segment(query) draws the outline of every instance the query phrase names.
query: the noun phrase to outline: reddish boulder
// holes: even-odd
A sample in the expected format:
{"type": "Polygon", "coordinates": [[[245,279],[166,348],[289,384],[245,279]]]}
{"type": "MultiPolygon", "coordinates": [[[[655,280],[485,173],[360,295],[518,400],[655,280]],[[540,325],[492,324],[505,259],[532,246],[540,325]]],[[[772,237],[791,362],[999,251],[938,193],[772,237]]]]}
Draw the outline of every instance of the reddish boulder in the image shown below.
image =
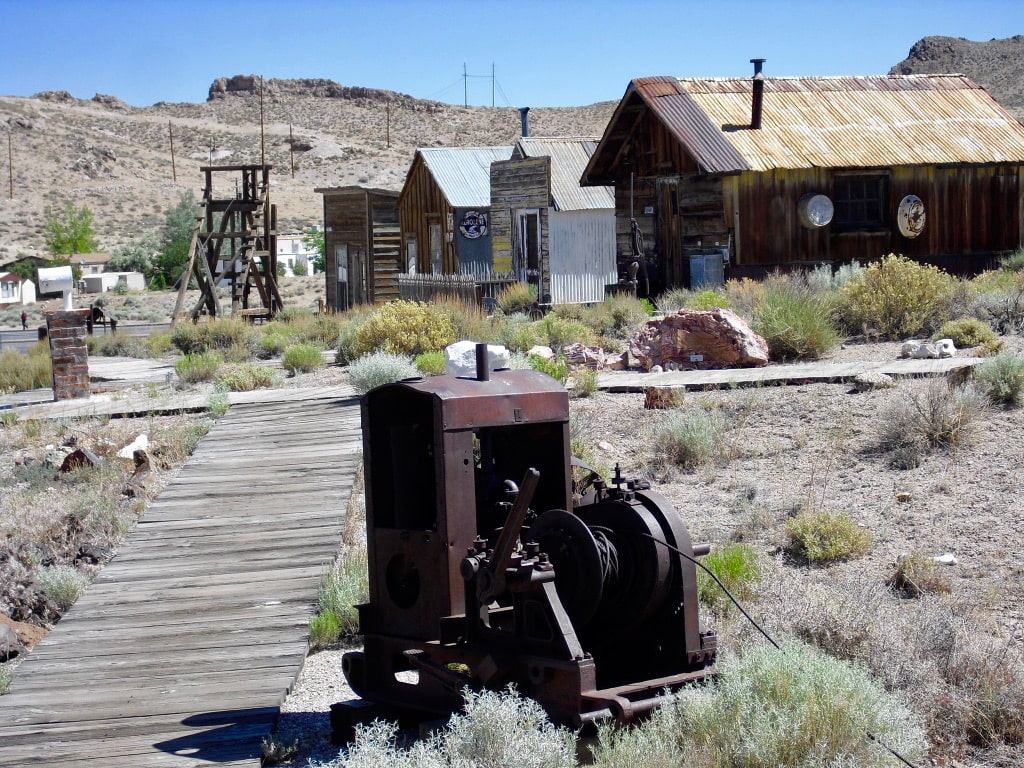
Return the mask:
{"type": "Polygon", "coordinates": [[[765,340],[754,332],[737,314],[727,309],[718,308],[708,311],[682,309],[664,318],[649,320],[630,342],[629,353],[645,371],[657,365],[667,369],[708,369],[763,366],[768,364],[768,346],[765,340]]]}

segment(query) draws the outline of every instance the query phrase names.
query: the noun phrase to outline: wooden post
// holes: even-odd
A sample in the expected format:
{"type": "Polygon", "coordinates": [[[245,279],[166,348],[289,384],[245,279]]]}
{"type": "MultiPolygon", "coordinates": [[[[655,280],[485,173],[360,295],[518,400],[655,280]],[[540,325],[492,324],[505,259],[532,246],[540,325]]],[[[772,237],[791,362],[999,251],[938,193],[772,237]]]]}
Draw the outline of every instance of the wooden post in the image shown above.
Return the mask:
{"type": "Polygon", "coordinates": [[[260,75],[260,87],[259,91],[260,101],[260,120],[261,142],[261,164],[265,166],[266,165],[265,156],[265,146],[264,123],[263,89],[263,77],[260,75]]]}
{"type": "Polygon", "coordinates": [[[290,161],[291,178],[294,179],[294,143],[292,126],[290,123],[289,128],[290,161]]]}

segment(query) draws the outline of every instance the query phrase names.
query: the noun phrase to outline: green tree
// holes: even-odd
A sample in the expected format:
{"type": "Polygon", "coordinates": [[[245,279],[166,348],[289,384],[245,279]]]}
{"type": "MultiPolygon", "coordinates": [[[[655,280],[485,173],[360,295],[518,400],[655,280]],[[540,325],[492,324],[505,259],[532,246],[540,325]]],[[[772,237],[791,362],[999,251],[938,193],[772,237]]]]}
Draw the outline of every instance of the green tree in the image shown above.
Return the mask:
{"type": "Polygon", "coordinates": [[[84,205],[77,209],[70,200],[61,211],[56,211],[48,206],[44,228],[44,239],[47,247],[52,254],[69,256],[79,253],[88,253],[96,250],[95,234],[93,227],[93,213],[84,205]]]}
{"type": "Polygon", "coordinates": [[[160,253],[154,261],[149,281],[156,287],[167,287],[173,285],[183,272],[189,256],[189,250],[194,232],[197,213],[197,201],[192,190],[181,193],[177,204],[167,210],[162,235],[160,253]]]}
{"type": "Polygon", "coordinates": [[[311,228],[304,234],[303,241],[306,247],[314,251],[314,255],[311,259],[311,263],[316,273],[323,273],[325,269],[325,231],[311,228]]]}
{"type": "Polygon", "coordinates": [[[151,279],[156,258],[160,255],[162,245],[154,233],[147,233],[124,245],[118,247],[113,250],[108,266],[109,271],[141,272],[146,276],[147,280],[151,279]]]}

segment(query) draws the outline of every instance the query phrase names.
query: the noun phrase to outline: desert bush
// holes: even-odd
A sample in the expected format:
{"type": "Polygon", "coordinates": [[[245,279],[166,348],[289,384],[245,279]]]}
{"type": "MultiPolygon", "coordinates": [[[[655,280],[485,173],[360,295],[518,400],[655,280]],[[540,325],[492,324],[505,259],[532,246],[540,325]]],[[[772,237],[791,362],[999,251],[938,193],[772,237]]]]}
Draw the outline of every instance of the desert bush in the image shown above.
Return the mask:
{"type": "Polygon", "coordinates": [[[789,551],[794,556],[815,564],[828,563],[861,555],[867,552],[873,537],[869,531],[859,527],[844,513],[836,513],[826,510],[810,511],[806,510],[788,519],[785,524],[785,531],[789,544],[789,551]]]}
{"type": "Polygon", "coordinates": [[[428,739],[413,742],[407,747],[398,746],[398,725],[378,720],[368,725],[357,726],[355,743],[338,760],[319,768],[444,768],[448,766],[461,766],[477,768],[575,768],[575,736],[571,731],[555,727],[548,721],[542,708],[534,700],[523,697],[512,687],[503,691],[472,691],[467,687],[464,691],[465,704],[462,712],[456,713],[440,731],[428,739]]]}
{"type": "Polygon", "coordinates": [[[528,362],[533,369],[546,374],[563,385],[567,382],[569,371],[568,365],[564,357],[558,356],[549,359],[536,355],[529,355],[528,362]]]}
{"type": "MultiPolygon", "coordinates": [[[[955,603],[929,592],[910,602],[858,572],[829,573],[808,580],[766,576],[759,584],[758,611],[769,632],[793,634],[832,655],[864,666],[891,691],[898,692],[922,719],[939,755],[960,755],[968,744],[1024,743],[1024,660],[1019,642],[994,636],[968,619],[963,604],[971,595],[960,596],[955,603]]],[[[737,623],[737,642],[744,645],[752,640],[753,631],[737,623]]]]}
{"type": "MultiPolygon", "coordinates": [[[[752,587],[760,577],[760,571],[755,550],[747,544],[732,542],[719,549],[714,549],[702,559],[702,563],[740,603],[746,602],[752,595],[752,587]]],[[[729,611],[734,605],[715,581],[703,569],[697,568],[698,597],[703,604],[714,609],[729,611]]]]}
{"type": "Polygon", "coordinates": [[[728,301],[728,306],[740,315],[748,320],[753,318],[755,308],[762,300],[765,289],[765,283],[747,278],[742,278],[738,280],[734,279],[727,280],[723,287],[723,291],[728,301]]]}
{"type": "Polygon", "coordinates": [[[588,325],[581,321],[561,318],[554,314],[549,314],[536,324],[546,338],[549,345],[557,352],[567,345],[574,343],[581,343],[587,345],[592,345],[595,339],[595,334],[588,325]]]}
{"type": "Polygon", "coordinates": [[[970,348],[993,342],[996,338],[996,334],[989,325],[974,317],[962,317],[955,320],[948,321],[942,324],[933,336],[933,339],[950,338],[957,348],[970,348]]]}
{"type": "Polygon", "coordinates": [[[1024,248],[1019,248],[1013,252],[1000,258],[999,265],[1002,270],[1010,272],[1020,272],[1024,271],[1024,248]]]}
{"type": "Polygon", "coordinates": [[[9,350],[0,352],[0,393],[11,393],[49,387],[52,385],[52,377],[48,343],[43,340],[34,344],[24,353],[9,350]]]}
{"type": "Polygon", "coordinates": [[[875,742],[875,738],[913,761],[922,759],[928,747],[919,717],[861,668],[828,656],[800,642],[788,642],[778,649],[763,643],[747,649],[741,656],[723,653],[715,683],[682,689],[675,700],[658,708],[643,725],[621,730],[613,725],[601,726],[593,764],[601,768],[626,765],[657,766],[702,765],[711,768],[807,768],[811,766],[881,768],[893,765],[891,755],[875,742]]]}
{"type": "Polygon", "coordinates": [[[995,404],[1018,407],[1024,399],[1024,357],[1011,353],[1001,353],[975,367],[974,371],[975,381],[990,401],[995,404]]]}
{"type": "Polygon", "coordinates": [[[88,575],[79,571],[75,567],[64,565],[54,565],[40,568],[34,575],[34,580],[41,588],[57,605],[61,611],[67,611],[75,602],[88,586],[91,580],[88,575]]]}
{"type": "Polygon", "coordinates": [[[589,397],[593,395],[597,392],[597,372],[585,366],[577,366],[571,371],[571,375],[573,382],[572,395],[575,397],[589,397]]]}
{"type": "Polygon", "coordinates": [[[359,358],[349,366],[349,379],[358,394],[364,394],[377,386],[419,376],[420,373],[414,364],[405,356],[388,352],[378,351],[359,358]]]}
{"type": "Polygon", "coordinates": [[[239,350],[245,350],[244,356],[250,359],[258,348],[260,332],[240,317],[229,316],[202,323],[178,323],[171,330],[171,343],[183,354],[192,354],[215,350],[226,352],[232,349],[231,357],[237,357],[239,350]]]}
{"type": "Polygon", "coordinates": [[[454,297],[445,296],[435,299],[434,305],[438,313],[447,318],[454,328],[456,340],[472,340],[482,343],[496,343],[500,319],[492,320],[476,302],[466,302],[454,297]]]}
{"type": "Polygon", "coordinates": [[[904,597],[916,598],[926,594],[947,594],[951,591],[942,568],[933,558],[917,553],[910,553],[900,557],[887,583],[896,593],[904,597]]]}
{"type": "MultiPolygon", "coordinates": [[[[640,300],[630,295],[614,295],[608,297],[603,301],[579,313],[578,317],[565,314],[557,314],[560,318],[568,320],[578,320],[588,327],[593,333],[588,335],[591,344],[594,336],[601,336],[619,339],[630,339],[651,314],[648,307],[640,300]]],[[[583,337],[578,341],[585,341],[583,337]]]]}
{"type": "Polygon", "coordinates": [[[495,302],[503,314],[510,315],[517,313],[523,313],[528,314],[538,300],[537,286],[521,282],[517,282],[509,285],[500,291],[495,298],[495,302]]]}
{"type": "Polygon", "coordinates": [[[445,352],[436,351],[421,354],[416,356],[414,363],[417,369],[426,376],[445,375],[447,368],[445,352]]]}
{"type": "Polygon", "coordinates": [[[442,350],[456,340],[454,326],[447,316],[433,305],[408,301],[393,301],[379,308],[357,327],[355,334],[354,351],[360,356],[377,351],[411,356],[425,352],[442,350]]]}
{"type": "Polygon", "coordinates": [[[89,356],[97,356],[147,358],[147,351],[143,338],[129,335],[123,332],[115,334],[113,333],[100,336],[92,335],[87,336],[87,348],[89,356]]]}
{"type": "Polygon", "coordinates": [[[285,349],[282,358],[282,366],[292,374],[316,370],[324,366],[324,361],[320,346],[306,343],[292,345],[285,349]]]}
{"type": "Polygon", "coordinates": [[[532,322],[526,314],[519,313],[506,316],[497,333],[497,341],[512,351],[526,352],[534,346],[547,343],[547,339],[539,323],[532,322]]]}
{"type": "Polygon", "coordinates": [[[215,352],[207,351],[207,352],[187,354],[175,361],[174,366],[175,371],[181,380],[188,383],[195,383],[213,380],[216,375],[218,369],[223,362],[221,355],[215,352]]]}
{"type": "Polygon", "coordinates": [[[170,354],[174,346],[171,341],[171,333],[169,330],[156,332],[144,337],[143,344],[145,349],[146,357],[153,358],[164,356],[170,354]]]}
{"type": "Polygon", "coordinates": [[[984,396],[974,387],[964,387],[951,390],[943,379],[932,379],[919,386],[911,386],[902,390],[902,397],[896,398],[882,410],[879,425],[880,446],[885,450],[894,451],[917,447],[922,451],[938,447],[954,448],[968,442],[973,435],[977,419],[985,413],[988,405],[984,396]]]}
{"type": "Polygon", "coordinates": [[[673,287],[658,295],[655,302],[659,311],[667,314],[671,314],[685,307],[687,301],[690,297],[691,293],[688,289],[681,287],[673,287]]]}
{"type": "Polygon", "coordinates": [[[663,418],[652,424],[648,429],[649,444],[654,466],[661,468],[677,467],[687,470],[693,470],[703,465],[720,461],[727,457],[726,439],[727,427],[724,415],[717,409],[696,405],[689,408],[668,411],[663,418]]]}
{"type": "Polygon", "coordinates": [[[784,287],[769,286],[754,311],[753,330],[768,342],[770,358],[780,360],[809,360],[818,359],[833,349],[839,342],[839,336],[832,320],[833,313],[828,299],[804,286],[792,285],[784,287]]]}
{"type": "Polygon", "coordinates": [[[250,391],[262,388],[272,388],[276,383],[276,376],[274,371],[268,367],[252,363],[244,363],[227,366],[218,373],[216,381],[229,391],[237,392],[250,391]]]}
{"type": "Polygon", "coordinates": [[[260,337],[258,342],[257,357],[261,359],[269,359],[279,357],[283,354],[285,349],[291,344],[295,343],[295,337],[283,329],[274,329],[266,332],[260,337]]]}
{"type": "Polygon", "coordinates": [[[983,357],[993,357],[1005,351],[1006,349],[1006,342],[997,337],[989,341],[982,343],[976,350],[976,355],[983,357]]]}
{"type": "Polygon", "coordinates": [[[318,614],[310,620],[311,648],[321,648],[336,643],[341,639],[355,637],[359,631],[358,615],[355,606],[368,600],[369,596],[367,553],[364,546],[343,546],[333,565],[322,577],[318,593],[318,614]]]}
{"type": "Polygon", "coordinates": [[[843,285],[838,294],[840,316],[850,333],[864,332],[877,333],[886,338],[898,340],[929,332],[941,323],[940,311],[957,284],[955,278],[933,266],[918,263],[900,255],[890,254],[859,271],[843,285]]]}
{"type": "Polygon", "coordinates": [[[704,288],[699,291],[692,292],[685,302],[685,308],[705,311],[717,308],[729,308],[729,302],[728,297],[718,290],[713,288],[704,288]]]}

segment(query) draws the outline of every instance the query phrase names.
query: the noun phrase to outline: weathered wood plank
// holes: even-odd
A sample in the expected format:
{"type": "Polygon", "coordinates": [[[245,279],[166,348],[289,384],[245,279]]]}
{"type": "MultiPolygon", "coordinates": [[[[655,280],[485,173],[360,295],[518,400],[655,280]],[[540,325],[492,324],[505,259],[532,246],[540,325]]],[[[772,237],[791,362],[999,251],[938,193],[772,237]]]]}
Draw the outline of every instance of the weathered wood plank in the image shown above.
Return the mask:
{"type": "Polygon", "coordinates": [[[314,613],[319,580],[336,555],[360,454],[358,400],[275,403],[235,406],[217,422],[185,467],[146,511],[117,554],[74,607],[18,668],[10,693],[0,698],[0,767],[40,764],[59,766],[103,765],[107,768],[159,766],[259,766],[259,741],[271,728],[281,702],[296,679],[307,650],[308,620],[314,613]]]}

